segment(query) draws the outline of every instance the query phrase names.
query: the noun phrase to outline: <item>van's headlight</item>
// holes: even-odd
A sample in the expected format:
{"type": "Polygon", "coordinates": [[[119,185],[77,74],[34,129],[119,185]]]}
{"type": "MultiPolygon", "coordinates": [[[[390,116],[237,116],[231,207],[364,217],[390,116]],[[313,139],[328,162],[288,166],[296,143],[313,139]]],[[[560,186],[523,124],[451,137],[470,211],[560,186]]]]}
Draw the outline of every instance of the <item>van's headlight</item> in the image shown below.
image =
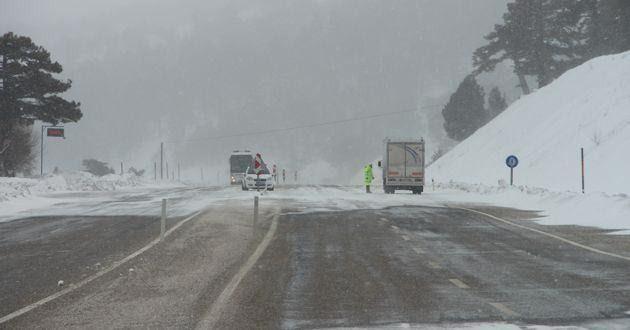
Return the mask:
{"type": "Polygon", "coordinates": [[[254,179],[251,177],[247,177],[246,179],[247,181],[251,181],[254,179]]]}

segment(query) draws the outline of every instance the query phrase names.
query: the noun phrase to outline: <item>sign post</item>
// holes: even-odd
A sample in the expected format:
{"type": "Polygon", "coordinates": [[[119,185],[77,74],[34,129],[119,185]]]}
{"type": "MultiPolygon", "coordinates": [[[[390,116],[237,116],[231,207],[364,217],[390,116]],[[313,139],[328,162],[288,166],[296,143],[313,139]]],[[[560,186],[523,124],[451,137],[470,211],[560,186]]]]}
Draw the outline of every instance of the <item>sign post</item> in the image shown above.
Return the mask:
{"type": "MultiPolygon", "coordinates": [[[[259,191],[259,187],[258,183],[260,179],[260,175],[262,170],[263,170],[264,164],[260,153],[257,153],[254,159],[254,170],[256,174],[256,180],[255,187],[257,191],[259,191]]],[[[266,181],[265,183],[265,191],[266,189],[266,181]]]]}
{"type": "Polygon", "coordinates": [[[510,184],[512,187],[513,183],[513,169],[517,166],[519,162],[517,157],[513,155],[511,155],[506,158],[506,164],[510,169],[510,184]]]}
{"type": "Polygon", "coordinates": [[[41,132],[40,155],[40,175],[43,176],[43,168],[44,160],[43,162],[44,138],[44,130],[46,130],[46,136],[51,137],[60,137],[65,139],[65,131],[64,127],[59,127],[52,125],[41,125],[41,132]]]}

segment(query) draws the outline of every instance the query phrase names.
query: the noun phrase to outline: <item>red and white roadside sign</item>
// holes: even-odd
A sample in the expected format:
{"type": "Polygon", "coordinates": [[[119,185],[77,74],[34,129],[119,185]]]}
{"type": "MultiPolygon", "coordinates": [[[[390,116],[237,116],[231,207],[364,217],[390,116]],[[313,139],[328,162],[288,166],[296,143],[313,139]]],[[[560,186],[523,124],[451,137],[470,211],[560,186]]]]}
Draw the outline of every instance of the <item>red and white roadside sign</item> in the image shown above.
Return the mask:
{"type": "Polygon", "coordinates": [[[50,137],[60,137],[65,138],[65,132],[63,127],[50,127],[46,129],[47,133],[47,136],[50,137]]]}
{"type": "Polygon", "coordinates": [[[261,171],[262,171],[264,167],[264,163],[260,154],[261,153],[257,153],[254,160],[254,169],[257,175],[259,175],[261,171]]]}

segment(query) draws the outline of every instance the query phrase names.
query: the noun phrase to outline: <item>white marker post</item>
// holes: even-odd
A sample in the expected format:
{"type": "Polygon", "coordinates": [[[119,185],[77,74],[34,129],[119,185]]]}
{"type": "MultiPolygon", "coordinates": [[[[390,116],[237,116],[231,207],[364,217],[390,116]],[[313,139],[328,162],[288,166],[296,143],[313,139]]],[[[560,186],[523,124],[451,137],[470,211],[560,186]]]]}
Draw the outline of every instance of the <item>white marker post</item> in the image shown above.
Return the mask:
{"type": "Polygon", "coordinates": [[[582,192],[584,195],[585,191],[585,165],[584,152],[584,148],[581,148],[581,182],[582,192]]]}
{"type": "Polygon", "coordinates": [[[164,239],[166,223],[166,199],[162,199],[162,204],[161,221],[160,240],[162,240],[164,239]]]}
{"type": "Polygon", "coordinates": [[[254,207],[253,226],[253,236],[255,236],[257,223],[258,222],[259,208],[259,198],[260,197],[256,196],[254,198],[254,207]]]}

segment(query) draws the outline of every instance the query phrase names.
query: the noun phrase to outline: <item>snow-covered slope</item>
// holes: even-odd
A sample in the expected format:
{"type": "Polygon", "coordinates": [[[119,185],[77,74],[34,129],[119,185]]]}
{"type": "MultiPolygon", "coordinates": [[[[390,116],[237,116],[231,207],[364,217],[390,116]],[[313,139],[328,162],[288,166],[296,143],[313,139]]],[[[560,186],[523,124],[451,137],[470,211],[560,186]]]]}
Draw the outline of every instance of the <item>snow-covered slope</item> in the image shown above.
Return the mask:
{"type": "Polygon", "coordinates": [[[515,184],[548,188],[552,190],[579,191],[581,186],[580,171],[580,147],[585,148],[586,168],[586,190],[613,193],[630,193],[630,52],[594,59],[566,73],[551,84],[513,103],[506,111],[461,143],[427,169],[427,181],[433,178],[439,182],[451,181],[497,185],[500,179],[509,181],[509,171],[505,164],[505,157],[512,154],[519,156],[520,164],[515,170],[515,184]]]}

